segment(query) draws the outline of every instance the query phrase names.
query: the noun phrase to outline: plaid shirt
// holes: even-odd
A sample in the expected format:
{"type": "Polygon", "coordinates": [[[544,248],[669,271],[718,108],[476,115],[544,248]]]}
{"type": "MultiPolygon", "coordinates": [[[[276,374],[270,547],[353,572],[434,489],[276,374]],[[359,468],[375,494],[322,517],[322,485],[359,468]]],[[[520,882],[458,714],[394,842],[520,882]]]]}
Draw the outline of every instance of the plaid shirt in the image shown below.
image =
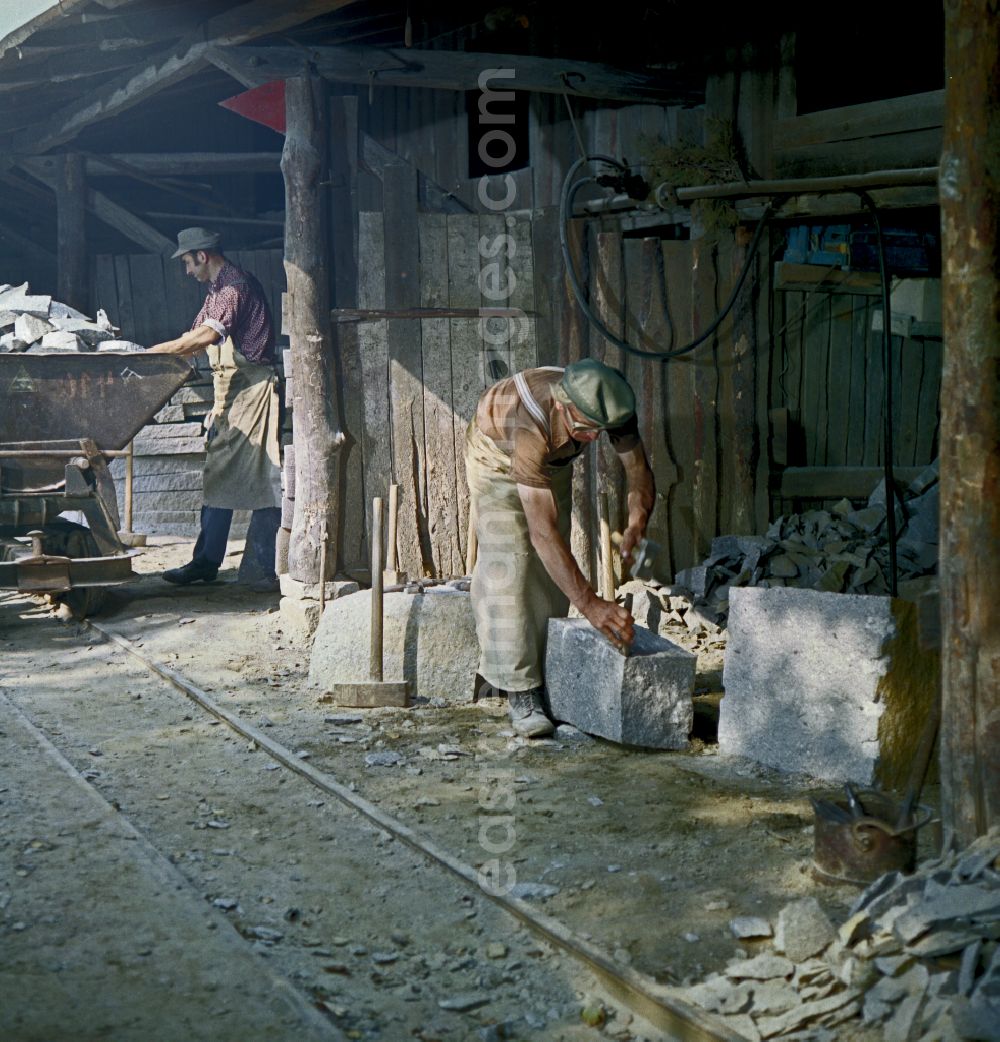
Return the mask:
{"type": "Polygon", "coordinates": [[[271,366],[275,360],[275,336],[269,306],[259,281],[251,274],[227,261],[210,285],[206,299],[191,328],[208,325],[222,337],[231,337],[235,347],[248,361],[271,366]]]}

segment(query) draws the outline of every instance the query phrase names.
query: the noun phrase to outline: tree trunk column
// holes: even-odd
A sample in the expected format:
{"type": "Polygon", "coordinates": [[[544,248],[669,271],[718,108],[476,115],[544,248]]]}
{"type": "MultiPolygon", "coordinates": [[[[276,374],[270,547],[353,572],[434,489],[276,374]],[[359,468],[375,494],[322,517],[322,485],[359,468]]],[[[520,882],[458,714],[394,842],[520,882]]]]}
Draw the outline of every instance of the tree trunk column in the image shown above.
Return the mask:
{"type": "MultiPolygon", "coordinates": [[[[326,86],[319,79],[307,76],[286,80],[286,133],[281,162],[286,198],[284,262],[287,284],[287,318],[292,360],[296,499],[287,568],[292,578],[302,582],[319,582],[324,532],[336,538],[339,510],[339,456],[344,437],[340,424],[335,351],[331,334],[328,241],[324,182],[328,180],[328,129],[326,86]]],[[[328,572],[335,571],[339,548],[332,546],[326,557],[328,572]]]]}
{"type": "Polygon", "coordinates": [[[943,262],[943,324],[945,351],[941,393],[941,522],[940,567],[942,627],[942,717],[941,740],[942,818],[962,846],[1000,822],[1000,601],[997,590],[1000,573],[1000,253],[997,240],[1000,217],[1000,50],[990,5],[980,0],[946,0],[946,105],[944,145],[940,173],[943,262]]]}
{"type": "Polygon", "coordinates": [[[86,185],[84,159],[80,154],[63,154],[59,159],[54,187],[57,205],[57,293],[60,301],[84,312],[88,312],[87,260],[86,245],[86,185]]]}

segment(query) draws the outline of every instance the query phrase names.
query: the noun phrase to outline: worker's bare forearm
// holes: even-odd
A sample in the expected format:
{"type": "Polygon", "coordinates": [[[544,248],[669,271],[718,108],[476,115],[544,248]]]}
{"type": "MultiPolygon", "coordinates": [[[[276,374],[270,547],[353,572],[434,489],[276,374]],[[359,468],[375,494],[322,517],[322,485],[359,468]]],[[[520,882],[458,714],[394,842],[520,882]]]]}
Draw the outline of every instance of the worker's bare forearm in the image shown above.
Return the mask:
{"type": "Polygon", "coordinates": [[[628,452],[619,455],[626,472],[627,484],[628,525],[644,531],[655,502],[655,484],[652,472],[648,464],[643,446],[640,444],[628,452]]]}
{"type": "Polygon", "coordinates": [[[534,488],[518,484],[518,490],[525,512],[531,543],[551,578],[572,604],[601,633],[616,646],[624,651],[634,638],[633,619],[627,611],[612,600],[604,600],[598,596],[582,574],[558,528],[558,508],[552,490],[534,488]]]}
{"type": "Polygon", "coordinates": [[[518,489],[524,509],[531,543],[553,581],[577,609],[582,611],[594,601],[596,595],[577,565],[558,528],[558,510],[552,490],[519,485],[518,489]]]}
{"type": "Polygon", "coordinates": [[[551,529],[542,528],[535,533],[529,526],[529,534],[534,548],[551,578],[576,609],[582,612],[589,607],[596,598],[595,592],[582,573],[560,533],[554,525],[551,529]]]}
{"type": "Polygon", "coordinates": [[[208,326],[202,325],[190,331],[175,339],[151,346],[148,351],[155,353],[165,353],[183,356],[192,356],[201,352],[220,339],[217,331],[208,326]]]}

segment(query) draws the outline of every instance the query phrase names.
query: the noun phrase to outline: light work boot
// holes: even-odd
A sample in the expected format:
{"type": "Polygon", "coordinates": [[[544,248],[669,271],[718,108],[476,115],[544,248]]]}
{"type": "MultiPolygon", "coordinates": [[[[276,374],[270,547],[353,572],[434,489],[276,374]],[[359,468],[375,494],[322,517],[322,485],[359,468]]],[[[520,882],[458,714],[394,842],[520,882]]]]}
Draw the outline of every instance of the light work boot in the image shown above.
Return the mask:
{"type": "Polygon", "coordinates": [[[508,714],[514,730],[519,735],[530,738],[550,736],[554,731],[554,724],[545,713],[542,697],[544,688],[539,687],[525,691],[508,691],[508,714]]]}

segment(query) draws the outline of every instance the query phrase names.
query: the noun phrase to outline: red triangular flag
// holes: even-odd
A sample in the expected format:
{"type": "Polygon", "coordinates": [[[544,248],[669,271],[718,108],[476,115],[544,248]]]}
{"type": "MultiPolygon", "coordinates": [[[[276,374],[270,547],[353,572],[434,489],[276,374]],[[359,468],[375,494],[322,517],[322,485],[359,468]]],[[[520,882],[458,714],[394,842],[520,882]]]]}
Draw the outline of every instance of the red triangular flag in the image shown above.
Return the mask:
{"type": "Polygon", "coordinates": [[[220,102],[221,106],[249,119],[262,124],[284,135],[286,129],[285,114],[285,80],[276,80],[251,89],[220,102]]]}

